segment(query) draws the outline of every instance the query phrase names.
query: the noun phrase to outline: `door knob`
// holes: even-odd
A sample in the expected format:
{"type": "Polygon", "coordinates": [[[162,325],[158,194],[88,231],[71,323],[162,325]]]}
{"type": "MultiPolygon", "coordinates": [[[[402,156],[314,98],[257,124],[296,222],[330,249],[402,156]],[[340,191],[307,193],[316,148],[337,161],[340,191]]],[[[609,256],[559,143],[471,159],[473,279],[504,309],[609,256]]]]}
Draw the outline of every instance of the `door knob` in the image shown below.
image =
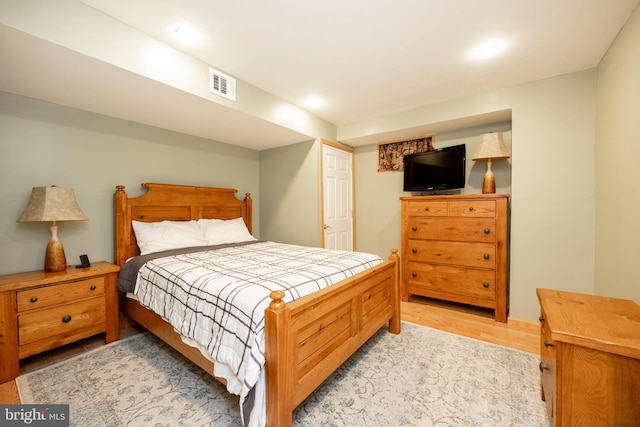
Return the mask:
{"type": "Polygon", "coordinates": [[[323,227],[324,230],[329,229],[332,227],[326,224],[324,224],[323,227]]]}

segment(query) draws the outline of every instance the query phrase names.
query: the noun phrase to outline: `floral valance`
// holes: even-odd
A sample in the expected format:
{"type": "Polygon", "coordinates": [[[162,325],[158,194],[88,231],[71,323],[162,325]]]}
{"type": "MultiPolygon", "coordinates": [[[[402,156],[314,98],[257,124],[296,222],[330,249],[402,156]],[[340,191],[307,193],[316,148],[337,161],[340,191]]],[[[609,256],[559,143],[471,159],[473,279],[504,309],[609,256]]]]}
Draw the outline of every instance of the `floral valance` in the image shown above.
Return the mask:
{"type": "Polygon", "coordinates": [[[408,140],[386,143],[382,143],[378,145],[378,172],[387,171],[403,171],[403,156],[423,152],[434,150],[434,135],[430,135],[408,140]]]}

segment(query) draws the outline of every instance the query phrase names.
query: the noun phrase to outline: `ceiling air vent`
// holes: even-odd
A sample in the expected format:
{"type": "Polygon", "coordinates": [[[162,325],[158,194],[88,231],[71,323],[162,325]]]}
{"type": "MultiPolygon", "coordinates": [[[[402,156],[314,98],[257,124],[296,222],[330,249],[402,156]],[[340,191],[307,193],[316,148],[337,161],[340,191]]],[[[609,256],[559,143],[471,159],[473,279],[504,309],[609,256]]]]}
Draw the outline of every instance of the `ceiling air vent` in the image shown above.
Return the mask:
{"type": "Polygon", "coordinates": [[[210,92],[234,101],[236,101],[236,79],[218,71],[210,68],[210,92]]]}

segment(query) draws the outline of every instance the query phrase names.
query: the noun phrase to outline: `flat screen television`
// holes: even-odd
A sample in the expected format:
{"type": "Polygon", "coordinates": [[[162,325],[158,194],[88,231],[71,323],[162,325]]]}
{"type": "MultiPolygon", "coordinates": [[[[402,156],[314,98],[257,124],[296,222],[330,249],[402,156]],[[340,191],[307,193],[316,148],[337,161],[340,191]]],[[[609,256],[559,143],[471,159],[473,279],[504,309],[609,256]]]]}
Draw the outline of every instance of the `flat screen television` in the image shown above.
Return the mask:
{"type": "Polygon", "coordinates": [[[404,156],[404,181],[403,190],[410,192],[428,191],[431,192],[464,188],[465,184],[465,176],[466,146],[462,144],[425,152],[404,156]]]}

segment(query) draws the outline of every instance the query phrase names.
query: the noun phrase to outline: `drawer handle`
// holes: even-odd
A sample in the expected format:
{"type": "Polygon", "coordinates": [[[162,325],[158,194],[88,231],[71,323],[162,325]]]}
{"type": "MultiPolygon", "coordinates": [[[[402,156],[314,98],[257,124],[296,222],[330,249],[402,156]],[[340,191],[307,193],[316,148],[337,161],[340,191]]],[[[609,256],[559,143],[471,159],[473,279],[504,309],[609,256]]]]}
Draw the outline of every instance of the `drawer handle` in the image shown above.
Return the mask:
{"type": "Polygon", "coordinates": [[[485,228],[484,231],[485,234],[490,234],[490,230],[489,228],[485,228]]]}
{"type": "Polygon", "coordinates": [[[413,248],[412,251],[412,253],[415,253],[413,254],[417,253],[417,248],[413,248]]]}
{"type": "Polygon", "coordinates": [[[483,285],[484,288],[489,288],[489,286],[490,286],[488,282],[484,282],[483,285]]]}
{"type": "Polygon", "coordinates": [[[547,349],[549,347],[553,347],[553,344],[549,342],[546,340],[544,341],[544,345],[547,349]]]}
{"type": "Polygon", "coordinates": [[[91,291],[96,290],[97,286],[96,288],[96,285],[92,285],[90,288],[91,291]]]}
{"type": "Polygon", "coordinates": [[[485,253],[483,256],[484,259],[487,260],[490,258],[490,255],[485,253]]]}
{"type": "Polygon", "coordinates": [[[71,321],[72,317],[69,315],[65,315],[62,319],[62,323],[68,323],[71,321]]]}
{"type": "Polygon", "coordinates": [[[415,226],[413,226],[412,229],[412,231],[417,231],[417,227],[415,226]]]}
{"type": "Polygon", "coordinates": [[[473,207],[469,207],[469,211],[473,211],[475,209],[473,207]]]}
{"type": "Polygon", "coordinates": [[[548,370],[547,366],[546,368],[543,362],[540,362],[539,366],[540,372],[543,372],[544,370],[548,370]]]}
{"type": "Polygon", "coordinates": [[[34,296],[35,297],[31,297],[30,302],[33,303],[37,302],[38,300],[38,298],[34,296]]]}
{"type": "Polygon", "coordinates": [[[540,323],[546,322],[545,321],[545,320],[543,316],[539,316],[539,319],[538,319],[540,323]]]}
{"type": "Polygon", "coordinates": [[[412,272],[412,277],[415,277],[413,278],[417,277],[417,273],[416,272],[412,272]]]}
{"type": "Polygon", "coordinates": [[[429,211],[429,207],[425,207],[424,209],[425,211],[429,211]]]}

